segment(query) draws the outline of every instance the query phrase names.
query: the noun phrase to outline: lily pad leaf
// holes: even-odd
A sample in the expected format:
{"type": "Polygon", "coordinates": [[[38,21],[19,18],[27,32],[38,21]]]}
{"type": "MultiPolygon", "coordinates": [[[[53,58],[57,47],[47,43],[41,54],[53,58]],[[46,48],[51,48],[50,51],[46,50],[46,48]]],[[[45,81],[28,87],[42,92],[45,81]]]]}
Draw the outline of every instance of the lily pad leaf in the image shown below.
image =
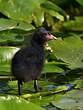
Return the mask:
{"type": "Polygon", "coordinates": [[[49,42],[49,46],[50,44],[52,48],[53,49],[55,54],[58,60],[59,59],[63,61],[63,62],[67,63],[68,67],[72,69],[83,67],[83,41],[80,39],[81,38],[76,35],[72,35],[74,36],[71,36],[64,38],[64,40],[59,39],[55,41],[49,42]]]}
{"type": "Polygon", "coordinates": [[[38,106],[35,104],[31,102],[25,100],[21,98],[14,96],[1,96],[0,99],[0,106],[1,110],[12,110],[10,109],[14,110],[18,109],[16,110],[33,110],[34,107],[34,110],[44,110],[46,109],[39,107],[41,106],[38,106]]]}

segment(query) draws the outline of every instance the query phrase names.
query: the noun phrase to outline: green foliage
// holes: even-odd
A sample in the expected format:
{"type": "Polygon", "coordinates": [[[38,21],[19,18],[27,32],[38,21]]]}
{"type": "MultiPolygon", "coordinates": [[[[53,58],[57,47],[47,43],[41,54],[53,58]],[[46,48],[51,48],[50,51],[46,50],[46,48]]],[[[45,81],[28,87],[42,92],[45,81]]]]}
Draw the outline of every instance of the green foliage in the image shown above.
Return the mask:
{"type": "Polygon", "coordinates": [[[32,0],[24,0],[16,1],[18,0],[12,1],[14,0],[8,1],[10,0],[3,0],[5,1],[0,1],[0,8],[1,12],[7,16],[7,17],[20,21],[18,20],[24,21],[28,23],[30,23],[32,19],[32,16],[31,15],[33,11],[34,10],[38,7],[39,7],[41,3],[45,2],[45,0],[39,1],[41,0],[34,0],[36,1],[32,0]]]}
{"type": "Polygon", "coordinates": [[[63,25],[66,29],[66,30],[79,31],[83,31],[83,25],[80,24],[83,24],[83,16],[78,16],[80,17],[75,17],[75,20],[70,20],[66,22],[65,21],[63,25]]]}
{"type": "Polygon", "coordinates": [[[57,72],[59,73],[64,71],[62,68],[58,67],[56,62],[47,62],[49,63],[45,63],[43,70],[44,73],[48,73],[57,72]]]}
{"type": "MultiPolygon", "coordinates": [[[[66,110],[71,109],[75,110],[78,109],[82,109],[83,107],[82,100],[83,102],[83,91],[81,88],[83,88],[83,81],[81,80],[83,77],[83,24],[83,0],[60,0],[62,1],[56,0],[0,0],[0,79],[7,78],[11,76],[11,60],[13,56],[19,49],[19,47],[25,46],[27,44],[28,46],[31,38],[32,37],[30,37],[33,31],[36,27],[43,26],[48,30],[52,32],[52,33],[59,38],[55,41],[52,41],[48,43],[51,48],[52,53],[47,51],[46,52],[46,60],[42,73],[43,73],[41,79],[44,81],[40,81],[41,85],[42,85],[44,90],[40,92],[36,93],[32,93],[32,82],[24,85],[24,92],[23,90],[24,95],[22,97],[28,99],[26,100],[31,100],[31,102],[25,100],[17,97],[15,96],[1,96],[0,99],[0,108],[3,110],[10,110],[11,108],[14,110],[18,109],[19,110],[23,110],[27,109],[32,110],[34,107],[34,110],[42,110],[44,109],[38,106],[42,106],[48,110],[61,110],[65,109],[66,110]],[[63,82],[63,84],[70,83],[74,84],[76,85],[74,89],[74,90],[67,93],[63,94],[57,94],[53,95],[52,92],[57,92],[67,90],[67,86],[60,86],[63,82]],[[55,84],[59,85],[51,91],[48,90],[48,86],[51,84],[55,85],[54,81],[58,83],[55,84]],[[36,103],[37,105],[33,104],[32,102],[36,103]],[[51,82],[47,81],[48,78],[51,82]],[[30,89],[28,92],[27,88],[30,89]],[[81,90],[75,90],[75,89],[79,89],[78,88],[81,90]],[[25,93],[29,92],[29,94],[25,93]],[[45,74],[45,79],[44,77],[45,74]]],[[[8,94],[17,94],[17,82],[15,81],[10,81],[8,84],[6,91],[8,89],[8,85],[10,88],[14,88],[13,90],[7,93],[8,94]]],[[[1,88],[1,83],[0,86],[0,94],[3,92],[1,88]]]]}
{"type": "Polygon", "coordinates": [[[12,110],[17,110],[15,109],[22,110],[33,110],[34,107],[34,110],[46,110],[42,108],[37,106],[37,105],[34,104],[21,98],[14,96],[0,96],[0,108],[3,110],[11,110],[12,107],[12,110]]]}
{"type": "Polygon", "coordinates": [[[76,109],[82,109],[83,108],[82,99],[83,98],[83,94],[82,94],[83,91],[71,91],[69,93],[67,93],[61,97],[61,100],[58,100],[60,96],[58,96],[56,97],[55,101],[52,102],[53,105],[55,105],[57,107],[61,108],[63,110],[64,108],[65,110],[76,110],[76,109]],[[74,94],[74,95],[73,95],[74,94]],[[57,99],[57,100],[56,99],[57,99]]]}
{"type": "Polygon", "coordinates": [[[83,61],[82,63],[83,55],[83,50],[82,52],[83,48],[83,41],[80,39],[81,38],[75,35],[74,36],[70,36],[66,38],[63,39],[65,40],[60,40],[49,42],[51,46],[54,51],[57,58],[58,59],[59,59],[67,63],[68,67],[72,69],[77,68],[83,67],[83,61]]]}
{"type": "Polygon", "coordinates": [[[4,47],[0,47],[0,75],[11,75],[11,60],[16,51],[18,51],[20,49],[18,48],[6,46],[2,46],[4,47]]]}
{"type": "Polygon", "coordinates": [[[59,7],[55,4],[51,3],[53,2],[48,1],[46,2],[43,4],[42,3],[42,7],[46,10],[46,12],[55,17],[63,21],[64,18],[62,17],[65,16],[66,16],[66,12],[59,7]],[[62,14],[63,16],[61,16],[62,14]]]}
{"type": "Polygon", "coordinates": [[[32,29],[34,29],[34,27],[30,24],[27,23],[27,24],[24,22],[20,22],[19,26],[18,23],[19,22],[11,19],[5,19],[1,18],[0,21],[0,31],[7,30],[15,29],[19,29],[23,30],[28,31],[32,29]]]}
{"type": "Polygon", "coordinates": [[[76,0],[77,2],[83,6],[83,0],[76,0]]]}

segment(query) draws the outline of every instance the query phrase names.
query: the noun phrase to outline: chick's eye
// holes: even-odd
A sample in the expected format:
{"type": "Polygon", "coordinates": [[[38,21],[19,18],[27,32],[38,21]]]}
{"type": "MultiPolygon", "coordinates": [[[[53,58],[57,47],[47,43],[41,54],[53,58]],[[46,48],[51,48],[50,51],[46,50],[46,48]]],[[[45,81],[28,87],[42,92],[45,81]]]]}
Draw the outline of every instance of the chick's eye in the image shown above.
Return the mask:
{"type": "Polygon", "coordinates": [[[51,35],[49,32],[48,35],[51,35]]]}
{"type": "Polygon", "coordinates": [[[42,34],[46,36],[47,34],[48,33],[44,33],[42,34]]]}

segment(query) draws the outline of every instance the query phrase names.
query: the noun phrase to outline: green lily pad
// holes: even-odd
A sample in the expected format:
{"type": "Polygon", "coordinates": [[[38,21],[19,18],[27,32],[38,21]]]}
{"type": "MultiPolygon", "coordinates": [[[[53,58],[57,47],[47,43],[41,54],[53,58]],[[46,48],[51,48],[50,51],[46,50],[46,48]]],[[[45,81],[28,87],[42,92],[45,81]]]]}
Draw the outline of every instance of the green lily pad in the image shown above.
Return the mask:
{"type": "Polygon", "coordinates": [[[25,100],[19,97],[13,96],[8,96],[10,95],[6,96],[0,96],[0,109],[3,110],[12,110],[10,109],[14,110],[18,109],[16,110],[33,110],[34,107],[34,110],[46,110],[38,106],[31,102],[25,100]]]}
{"type": "Polygon", "coordinates": [[[54,51],[55,55],[57,58],[57,59],[61,60],[67,64],[70,69],[71,67],[71,69],[83,67],[83,41],[80,39],[81,38],[76,35],[72,35],[74,36],[70,36],[63,39],[65,40],[58,39],[55,41],[49,42],[49,44],[52,48],[54,51]]]}

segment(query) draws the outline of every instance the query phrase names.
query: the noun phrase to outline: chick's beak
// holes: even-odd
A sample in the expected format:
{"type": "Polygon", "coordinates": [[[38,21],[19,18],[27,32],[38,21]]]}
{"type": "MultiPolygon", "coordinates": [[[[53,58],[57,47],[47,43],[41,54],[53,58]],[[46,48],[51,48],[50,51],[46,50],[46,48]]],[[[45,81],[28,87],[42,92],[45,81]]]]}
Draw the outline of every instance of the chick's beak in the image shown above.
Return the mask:
{"type": "Polygon", "coordinates": [[[57,38],[51,34],[48,34],[47,37],[48,40],[56,40],[57,38]]]}

